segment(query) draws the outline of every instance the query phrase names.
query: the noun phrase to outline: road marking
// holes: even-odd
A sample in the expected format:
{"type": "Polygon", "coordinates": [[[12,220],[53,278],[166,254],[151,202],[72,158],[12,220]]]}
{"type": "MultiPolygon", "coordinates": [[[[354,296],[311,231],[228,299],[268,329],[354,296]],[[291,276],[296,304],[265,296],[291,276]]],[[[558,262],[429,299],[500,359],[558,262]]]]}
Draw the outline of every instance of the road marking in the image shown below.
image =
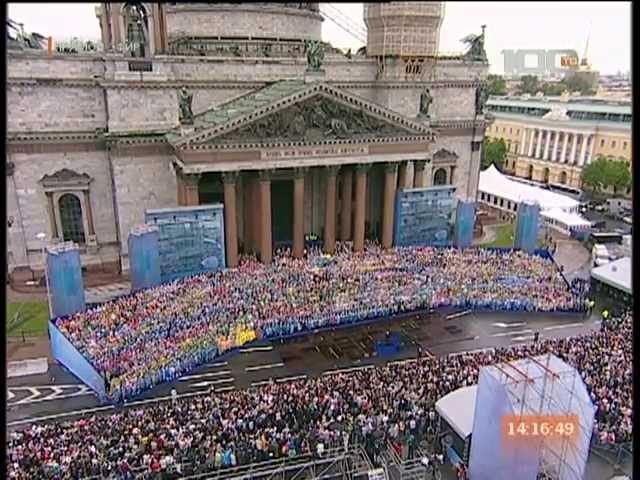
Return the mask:
{"type": "Polygon", "coordinates": [[[37,385],[28,387],[22,386],[15,386],[17,387],[9,386],[8,388],[15,391],[23,391],[28,390],[32,388],[38,389],[42,389],[46,388],[53,389],[54,387],[69,388],[79,388],[85,385],[80,383],[78,384],[63,384],[41,385],[37,385]]]}
{"type": "MultiPolygon", "coordinates": [[[[44,416],[27,418],[7,423],[7,427],[12,427],[25,424],[42,422],[43,421],[66,417],[82,415],[83,416],[94,413],[116,409],[114,405],[108,405],[106,406],[102,406],[79,410],[44,416]]],[[[172,400],[173,397],[169,396],[157,397],[123,404],[122,407],[127,408],[136,407],[142,405],[172,400]]],[[[177,395],[178,398],[187,398],[206,395],[203,391],[199,391],[197,392],[182,393],[177,395]]]]}
{"type": "Polygon", "coordinates": [[[484,347],[486,348],[482,348],[453,353],[450,355],[455,356],[456,356],[468,354],[481,353],[488,352],[493,354],[495,350],[493,347],[484,347]]]}
{"type": "Polygon", "coordinates": [[[327,371],[322,374],[324,376],[342,373],[347,373],[362,370],[374,368],[374,365],[363,365],[365,366],[354,367],[337,370],[333,370],[327,371]]]}
{"type": "Polygon", "coordinates": [[[470,313],[472,313],[472,310],[466,310],[464,311],[452,314],[449,315],[445,317],[447,321],[448,320],[449,320],[464,316],[470,313]]]}
{"type": "Polygon", "coordinates": [[[284,366],[284,363],[281,362],[272,364],[264,365],[260,365],[248,367],[244,368],[246,372],[252,371],[256,371],[266,369],[275,368],[279,368],[284,366]]]}
{"type": "Polygon", "coordinates": [[[10,400],[15,397],[15,394],[12,393],[11,390],[7,390],[9,391],[6,393],[8,393],[7,400],[10,400]]]}
{"type": "Polygon", "coordinates": [[[223,362],[218,362],[205,364],[205,366],[210,367],[214,367],[227,366],[229,362],[225,361],[221,361],[223,362]]]}
{"type": "Polygon", "coordinates": [[[535,338],[532,334],[531,336],[526,336],[514,337],[511,341],[514,343],[518,343],[527,342],[535,338]]]}
{"type": "Polygon", "coordinates": [[[276,382],[281,383],[287,382],[294,381],[307,378],[307,374],[303,374],[301,375],[289,377],[284,377],[278,378],[277,377],[276,382]]]}
{"type": "Polygon", "coordinates": [[[265,346],[258,346],[246,348],[239,349],[238,351],[241,353],[245,353],[260,352],[269,351],[273,350],[273,346],[269,345],[265,346]]]}
{"type": "Polygon", "coordinates": [[[37,403],[46,401],[59,400],[81,396],[95,394],[86,385],[64,385],[33,387],[20,387],[10,388],[9,392],[12,396],[8,398],[8,400],[15,397],[11,390],[28,391],[32,394],[27,397],[11,403],[10,405],[14,406],[37,403]],[[63,395],[64,390],[69,388],[77,388],[77,391],[69,393],[63,395]],[[45,395],[38,389],[48,389],[54,391],[51,394],[45,395]]]}
{"type": "Polygon", "coordinates": [[[491,337],[496,337],[509,336],[522,334],[534,332],[533,331],[532,329],[526,329],[524,330],[516,331],[492,334],[491,337]]]}
{"type": "Polygon", "coordinates": [[[525,322],[509,323],[495,322],[497,323],[492,323],[492,327],[493,326],[501,328],[510,328],[524,326],[528,323],[525,322]]]}
{"type": "Polygon", "coordinates": [[[226,387],[216,388],[215,391],[216,393],[220,393],[233,390],[236,388],[233,386],[228,386],[226,387]]]}
{"type": "MultiPolygon", "coordinates": [[[[419,360],[416,358],[409,358],[411,359],[395,361],[387,363],[387,365],[391,366],[398,365],[403,365],[405,364],[417,362],[419,360]]],[[[429,352],[425,352],[428,356],[432,356],[429,352]]]]}
{"type": "Polygon", "coordinates": [[[582,322],[578,322],[574,323],[561,325],[557,325],[548,327],[546,327],[542,330],[548,331],[546,330],[553,330],[557,329],[570,328],[579,326],[583,326],[585,324],[582,322]]]}
{"type": "Polygon", "coordinates": [[[227,375],[231,374],[231,370],[225,370],[217,372],[212,372],[181,377],[179,381],[187,381],[192,379],[196,379],[216,376],[227,375]]]}
{"type": "Polygon", "coordinates": [[[263,380],[265,381],[253,382],[251,383],[251,387],[257,387],[268,384],[272,383],[271,380],[263,380]]]}
{"type": "Polygon", "coordinates": [[[234,378],[229,378],[227,379],[223,379],[211,381],[205,381],[197,383],[192,384],[188,387],[192,388],[205,387],[211,385],[215,385],[219,384],[224,383],[234,382],[234,378]]]}

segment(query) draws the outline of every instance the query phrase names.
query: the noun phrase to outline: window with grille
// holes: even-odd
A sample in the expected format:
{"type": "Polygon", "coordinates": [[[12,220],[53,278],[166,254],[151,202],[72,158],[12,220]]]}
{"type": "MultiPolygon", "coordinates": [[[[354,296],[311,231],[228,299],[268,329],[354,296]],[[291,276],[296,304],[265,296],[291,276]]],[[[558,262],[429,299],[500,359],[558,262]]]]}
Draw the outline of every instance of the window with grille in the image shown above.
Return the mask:
{"type": "Polygon", "coordinates": [[[77,196],[70,194],[63,194],[59,200],[59,211],[63,237],[64,241],[72,241],[81,244],[85,244],[85,237],[83,221],[82,209],[80,201],[77,196]]]}
{"type": "Polygon", "coordinates": [[[447,180],[447,175],[445,170],[441,168],[435,172],[434,179],[434,185],[438,186],[439,185],[445,185],[447,180]]]}

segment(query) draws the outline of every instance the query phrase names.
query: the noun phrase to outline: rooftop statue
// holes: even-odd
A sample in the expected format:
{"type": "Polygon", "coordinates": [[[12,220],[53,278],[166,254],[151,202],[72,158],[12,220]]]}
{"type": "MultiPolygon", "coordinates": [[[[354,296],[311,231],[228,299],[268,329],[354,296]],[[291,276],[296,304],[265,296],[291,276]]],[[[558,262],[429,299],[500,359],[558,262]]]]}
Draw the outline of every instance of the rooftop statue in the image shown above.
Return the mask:
{"type": "Polygon", "coordinates": [[[179,106],[180,110],[179,115],[180,122],[184,124],[192,124],[194,116],[192,110],[192,106],[193,94],[188,93],[186,87],[182,87],[179,98],[179,106]]]}
{"type": "Polygon", "coordinates": [[[482,33],[479,35],[471,34],[462,39],[461,41],[469,46],[468,50],[464,55],[465,60],[474,61],[484,62],[488,62],[486,52],[484,47],[485,35],[485,31],[486,25],[481,25],[482,33]]]}
{"type": "Polygon", "coordinates": [[[307,57],[307,69],[311,71],[320,71],[322,63],[324,59],[324,47],[320,41],[315,41],[305,40],[304,44],[307,57]]]}
{"type": "Polygon", "coordinates": [[[11,47],[23,49],[44,49],[46,37],[40,34],[33,32],[29,33],[25,33],[24,28],[24,24],[15,22],[7,18],[6,26],[7,24],[7,36],[8,46],[11,47]],[[11,35],[10,30],[15,31],[15,37],[11,35]]]}

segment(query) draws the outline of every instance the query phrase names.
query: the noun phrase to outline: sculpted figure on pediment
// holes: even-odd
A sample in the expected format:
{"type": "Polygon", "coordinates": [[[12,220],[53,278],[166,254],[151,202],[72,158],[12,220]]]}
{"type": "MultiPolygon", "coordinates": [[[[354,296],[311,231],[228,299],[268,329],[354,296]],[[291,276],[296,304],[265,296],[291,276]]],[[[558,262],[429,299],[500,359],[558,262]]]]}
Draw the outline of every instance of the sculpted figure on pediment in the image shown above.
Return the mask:
{"type": "Polygon", "coordinates": [[[400,135],[406,135],[409,131],[377,118],[362,108],[358,109],[347,107],[324,97],[318,96],[286,108],[238,129],[227,133],[217,138],[213,142],[244,142],[250,139],[254,141],[273,141],[277,140],[296,141],[314,141],[326,139],[342,139],[357,136],[365,136],[374,137],[400,135]]]}

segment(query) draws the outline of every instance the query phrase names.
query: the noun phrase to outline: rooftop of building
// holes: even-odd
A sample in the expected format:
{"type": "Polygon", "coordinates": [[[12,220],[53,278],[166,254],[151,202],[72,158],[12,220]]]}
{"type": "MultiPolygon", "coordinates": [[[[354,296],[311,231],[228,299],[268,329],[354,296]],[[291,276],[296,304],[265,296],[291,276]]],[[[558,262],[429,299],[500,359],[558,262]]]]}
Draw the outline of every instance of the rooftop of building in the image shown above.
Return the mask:
{"type": "Polygon", "coordinates": [[[499,118],[514,119],[514,120],[526,118],[543,122],[548,121],[556,122],[561,121],[572,127],[610,127],[616,129],[631,127],[632,111],[630,102],[624,100],[618,101],[611,99],[592,97],[565,98],[559,97],[493,96],[487,102],[487,110],[499,118]]]}
{"type": "Polygon", "coordinates": [[[554,106],[565,108],[569,111],[575,111],[601,113],[630,114],[632,110],[630,101],[615,101],[594,97],[580,97],[570,98],[565,101],[561,100],[560,97],[549,97],[503,96],[499,97],[495,96],[489,99],[487,105],[503,105],[550,109],[554,106]]]}

